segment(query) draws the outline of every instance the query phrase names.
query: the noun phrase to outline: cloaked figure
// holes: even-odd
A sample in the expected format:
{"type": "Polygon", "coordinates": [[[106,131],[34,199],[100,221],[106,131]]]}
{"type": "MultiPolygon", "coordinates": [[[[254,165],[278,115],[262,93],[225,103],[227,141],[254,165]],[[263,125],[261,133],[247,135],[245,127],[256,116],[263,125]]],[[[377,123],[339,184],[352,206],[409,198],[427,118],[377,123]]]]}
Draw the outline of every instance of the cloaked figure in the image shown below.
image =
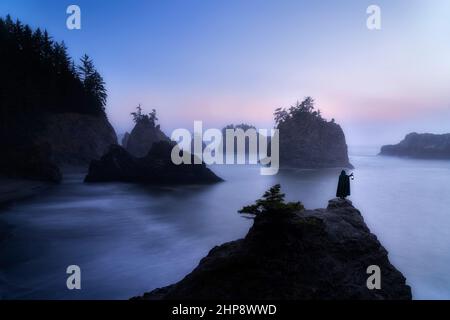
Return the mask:
{"type": "Polygon", "coordinates": [[[337,188],[336,197],[343,199],[350,195],[350,179],[351,177],[353,181],[353,173],[352,173],[348,176],[344,170],[342,170],[339,179],[337,188]]]}

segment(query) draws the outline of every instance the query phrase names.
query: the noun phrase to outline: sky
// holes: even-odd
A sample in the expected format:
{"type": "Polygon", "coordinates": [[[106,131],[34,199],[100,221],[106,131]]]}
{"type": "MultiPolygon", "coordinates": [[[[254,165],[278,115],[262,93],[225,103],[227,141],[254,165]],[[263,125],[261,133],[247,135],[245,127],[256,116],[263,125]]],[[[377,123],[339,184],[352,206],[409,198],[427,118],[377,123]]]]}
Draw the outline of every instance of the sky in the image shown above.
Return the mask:
{"type": "Polygon", "coordinates": [[[8,14],[34,27],[46,28],[56,41],[64,40],[73,58],[78,59],[85,53],[91,56],[106,82],[109,95],[107,109],[108,117],[119,134],[133,128],[130,114],[140,102],[146,111],[157,110],[162,129],[168,134],[176,128],[193,129],[193,120],[203,120],[205,128],[220,127],[230,123],[249,123],[261,128],[273,128],[273,111],[279,107],[286,107],[311,95],[326,119],[334,118],[343,128],[349,145],[378,145],[396,143],[411,131],[441,133],[450,131],[450,0],[333,1],[269,0],[160,0],[110,0],[106,1],[64,0],[1,0],[0,17],[8,14]],[[70,30],[66,28],[67,8],[71,3],[81,7],[81,30],[70,30]],[[381,30],[368,30],[366,8],[373,3],[381,8],[381,30]]]}

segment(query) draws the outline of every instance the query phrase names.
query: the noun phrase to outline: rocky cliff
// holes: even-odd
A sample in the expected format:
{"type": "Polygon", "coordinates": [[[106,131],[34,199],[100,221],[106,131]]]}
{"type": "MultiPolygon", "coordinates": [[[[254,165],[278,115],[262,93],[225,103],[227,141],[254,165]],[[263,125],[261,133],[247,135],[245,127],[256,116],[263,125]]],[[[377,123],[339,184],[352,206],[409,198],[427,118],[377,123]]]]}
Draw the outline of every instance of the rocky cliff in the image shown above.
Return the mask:
{"type": "Polygon", "coordinates": [[[56,164],[61,165],[89,165],[91,160],[98,159],[106,152],[111,144],[117,144],[117,139],[115,131],[105,116],[101,115],[97,116],[82,114],[68,113],[62,114],[54,114],[45,116],[45,128],[35,139],[40,143],[48,143],[52,149],[52,156],[56,164]]]}
{"type": "Polygon", "coordinates": [[[28,128],[27,132],[23,134],[27,129],[18,125],[9,132],[7,141],[2,142],[3,153],[0,159],[0,174],[8,176],[57,182],[62,179],[61,167],[66,165],[87,166],[91,160],[100,158],[108,149],[111,144],[117,143],[116,133],[105,116],[101,115],[96,116],[87,114],[69,113],[42,114],[35,119],[35,125],[28,128]]]}
{"type": "Polygon", "coordinates": [[[191,184],[212,183],[223,181],[203,164],[185,164],[175,165],[171,159],[171,152],[175,143],[164,141],[154,143],[151,149],[145,157],[139,158],[135,157],[129,153],[123,148],[117,145],[112,145],[107,153],[99,160],[92,161],[90,165],[88,174],[85,179],[85,182],[99,182],[116,181],[131,182],[153,184],[191,184]]]}
{"type": "Polygon", "coordinates": [[[342,129],[334,120],[328,121],[321,117],[320,111],[314,111],[314,101],[310,98],[306,98],[303,102],[289,108],[289,112],[283,109],[278,109],[275,113],[276,120],[279,131],[280,157],[280,166],[285,167],[308,168],[328,168],[332,167],[353,168],[349,161],[346,141],[344,133],[342,129]]]}
{"type": "Polygon", "coordinates": [[[382,146],[380,153],[382,155],[429,159],[450,159],[450,134],[434,134],[426,133],[422,134],[414,133],[410,133],[399,143],[395,145],[388,145],[382,146]]]}
{"type": "Polygon", "coordinates": [[[270,213],[256,216],[253,225],[244,239],[223,244],[212,249],[193,271],[178,283],[146,293],[138,299],[255,299],[376,299],[411,299],[411,288],[405,284],[405,277],[389,262],[388,253],[367,227],[360,212],[347,200],[334,199],[330,201],[326,209],[306,210],[297,211],[292,214],[270,213]],[[369,290],[366,283],[369,276],[366,272],[369,265],[378,265],[381,271],[381,289],[369,290]]]}

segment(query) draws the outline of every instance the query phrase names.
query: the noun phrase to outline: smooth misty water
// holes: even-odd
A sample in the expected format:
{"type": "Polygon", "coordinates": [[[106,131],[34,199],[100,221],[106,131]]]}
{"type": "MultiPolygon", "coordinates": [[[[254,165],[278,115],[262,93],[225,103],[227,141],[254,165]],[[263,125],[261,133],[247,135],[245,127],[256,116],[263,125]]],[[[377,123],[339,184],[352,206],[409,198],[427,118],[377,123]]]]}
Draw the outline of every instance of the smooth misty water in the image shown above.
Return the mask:
{"type": "MultiPolygon", "coordinates": [[[[126,299],[157,287],[175,282],[191,271],[213,246],[244,236],[252,222],[235,213],[238,209],[258,198],[271,184],[280,183],[289,200],[300,200],[309,208],[324,207],[334,195],[339,170],[284,170],[274,177],[260,176],[257,166],[215,166],[214,170],[227,181],[211,186],[195,186],[171,188],[141,187],[130,184],[82,184],[82,175],[73,174],[67,177],[62,185],[49,190],[46,194],[12,206],[0,213],[0,297],[11,299],[16,298],[71,299],[75,298],[98,299],[126,299]],[[80,265],[82,272],[82,290],[66,290],[66,267],[72,264],[80,265]]],[[[351,199],[361,211],[368,225],[388,250],[391,261],[407,278],[416,299],[450,299],[450,161],[421,161],[374,156],[376,149],[360,149],[351,152],[351,162],[356,166],[351,199]]]]}

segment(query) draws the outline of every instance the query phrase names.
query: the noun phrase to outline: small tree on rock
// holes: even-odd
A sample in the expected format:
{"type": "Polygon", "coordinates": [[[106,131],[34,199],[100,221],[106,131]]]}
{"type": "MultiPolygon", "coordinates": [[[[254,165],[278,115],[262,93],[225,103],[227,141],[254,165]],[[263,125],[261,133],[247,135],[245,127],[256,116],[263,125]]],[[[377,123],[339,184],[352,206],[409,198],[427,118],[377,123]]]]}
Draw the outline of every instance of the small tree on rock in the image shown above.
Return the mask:
{"type": "Polygon", "coordinates": [[[304,206],[299,202],[291,202],[285,203],[284,199],[286,194],[281,193],[281,188],[280,184],[276,184],[267,191],[266,191],[261,199],[256,200],[255,204],[245,206],[237,212],[244,214],[249,214],[255,216],[263,214],[292,214],[298,211],[304,210],[304,206]]]}
{"type": "Polygon", "coordinates": [[[143,121],[148,122],[153,126],[155,126],[158,119],[156,115],[156,110],[154,109],[148,114],[143,114],[141,104],[140,104],[136,107],[137,111],[136,112],[132,112],[131,114],[135,123],[138,123],[143,121]]]}

